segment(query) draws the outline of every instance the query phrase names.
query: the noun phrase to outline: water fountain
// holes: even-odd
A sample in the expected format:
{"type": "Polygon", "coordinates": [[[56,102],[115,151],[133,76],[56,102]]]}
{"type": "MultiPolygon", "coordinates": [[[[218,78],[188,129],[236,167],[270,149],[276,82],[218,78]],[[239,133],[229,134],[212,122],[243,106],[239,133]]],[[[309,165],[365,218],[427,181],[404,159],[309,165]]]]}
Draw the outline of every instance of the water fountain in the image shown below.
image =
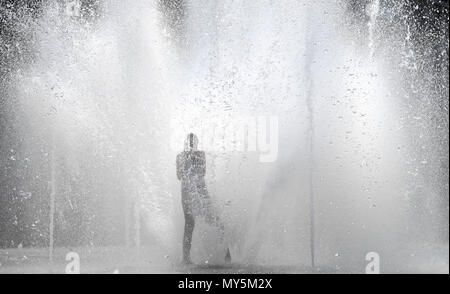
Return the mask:
{"type": "MultiPolygon", "coordinates": [[[[426,214],[437,209],[442,192],[435,191],[442,182],[428,183],[420,167],[437,170],[442,159],[437,154],[442,145],[432,134],[422,145],[433,157],[426,162],[417,160],[411,164],[411,156],[421,157],[410,143],[431,131],[431,124],[409,126],[414,118],[404,101],[413,90],[395,88],[404,78],[393,61],[402,62],[395,56],[384,57],[380,52],[391,45],[383,42],[379,28],[393,10],[378,0],[369,1],[366,8],[368,21],[363,24],[349,24],[345,1],[175,1],[178,5],[168,7],[168,2],[110,0],[103,3],[96,18],[86,21],[75,4],[68,10],[56,4],[45,3],[42,14],[29,27],[33,33],[34,62],[20,65],[8,90],[26,116],[28,127],[22,130],[21,163],[29,174],[22,177],[21,189],[50,200],[50,213],[44,209],[38,221],[47,223],[48,212],[52,216],[50,226],[41,224],[41,234],[51,233],[50,246],[121,246],[130,247],[132,252],[149,245],[153,250],[145,258],[172,265],[163,269],[178,271],[183,221],[179,187],[175,172],[175,159],[187,132],[193,131],[216,140],[207,154],[207,184],[228,229],[227,235],[236,263],[242,267],[259,266],[262,270],[311,271],[364,272],[366,254],[374,251],[380,255],[384,272],[448,272],[448,240],[436,241],[443,232],[436,225],[443,218],[431,218],[416,230],[413,195],[419,193],[428,203],[419,209],[426,214]],[[278,118],[278,153],[275,162],[259,162],[258,152],[230,151],[222,146],[234,146],[235,142],[219,132],[231,124],[258,116],[278,118]],[[63,241],[63,236],[72,230],[77,232],[77,240],[63,241]],[[360,45],[361,33],[354,26],[365,27],[368,38],[360,45]],[[420,181],[420,193],[411,186],[412,181],[420,181]],[[78,217],[80,223],[75,230],[72,223],[78,217]],[[45,182],[50,182],[51,190],[46,189],[45,182]],[[71,211],[79,213],[70,219],[71,211]]],[[[200,263],[215,262],[214,231],[201,223],[194,236],[193,258],[200,263]]],[[[427,122],[440,113],[426,113],[420,119],[427,122]]],[[[406,11],[404,7],[396,7],[397,11],[406,11]]]]}

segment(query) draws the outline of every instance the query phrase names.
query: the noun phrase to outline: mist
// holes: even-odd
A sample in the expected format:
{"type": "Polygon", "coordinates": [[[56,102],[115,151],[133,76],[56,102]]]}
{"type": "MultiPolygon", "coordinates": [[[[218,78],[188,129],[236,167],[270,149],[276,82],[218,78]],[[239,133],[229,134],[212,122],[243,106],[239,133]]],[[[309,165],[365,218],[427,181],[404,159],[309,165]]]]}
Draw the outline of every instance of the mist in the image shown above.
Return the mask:
{"type": "MultiPolygon", "coordinates": [[[[18,181],[14,186],[28,202],[23,211],[28,238],[11,242],[5,247],[45,248],[50,245],[57,247],[123,247],[152,261],[156,267],[148,270],[179,271],[184,220],[181,204],[180,183],[176,177],[175,157],[183,149],[186,136],[191,131],[200,137],[200,149],[206,150],[206,179],[209,193],[226,225],[226,237],[235,263],[267,270],[309,271],[312,265],[316,272],[363,273],[367,264],[366,255],[372,251],[380,255],[382,273],[448,273],[448,23],[443,40],[432,39],[443,61],[441,69],[430,56],[413,54],[421,51],[427,35],[408,22],[414,9],[406,2],[365,1],[353,12],[348,1],[133,1],[109,0],[98,3],[90,11],[45,0],[38,17],[24,13],[15,26],[22,27],[32,39],[27,61],[15,64],[5,91],[13,127],[4,132],[13,132],[20,142],[17,149],[4,144],[2,161],[14,161],[18,181]],[[236,128],[270,126],[270,117],[274,125],[264,138],[259,131],[253,149],[248,131],[244,137],[238,137],[236,128]],[[49,212],[55,216],[54,231],[48,223],[49,212]],[[261,161],[261,154],[270,154],[270,161],[261,161]]],[[[194,232],[192,258],[200,264],[218,263],[217,231],[200,220],[194,232]]]]}

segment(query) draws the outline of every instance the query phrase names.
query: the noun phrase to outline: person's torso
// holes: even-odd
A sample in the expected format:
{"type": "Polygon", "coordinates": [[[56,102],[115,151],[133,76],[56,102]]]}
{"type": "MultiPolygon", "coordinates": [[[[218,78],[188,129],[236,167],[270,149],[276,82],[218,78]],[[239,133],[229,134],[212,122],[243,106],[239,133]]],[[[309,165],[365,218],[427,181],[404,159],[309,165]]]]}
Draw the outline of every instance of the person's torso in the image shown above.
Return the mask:
{"type": "Polygon", "coordinates": [[[206,166],[205,157],[205,153],[202,151],[185,151],[180,154],[181,156],[181,160],[180,164],[182,180],[187,181],[198,180],[204,178],[206,166]]]}

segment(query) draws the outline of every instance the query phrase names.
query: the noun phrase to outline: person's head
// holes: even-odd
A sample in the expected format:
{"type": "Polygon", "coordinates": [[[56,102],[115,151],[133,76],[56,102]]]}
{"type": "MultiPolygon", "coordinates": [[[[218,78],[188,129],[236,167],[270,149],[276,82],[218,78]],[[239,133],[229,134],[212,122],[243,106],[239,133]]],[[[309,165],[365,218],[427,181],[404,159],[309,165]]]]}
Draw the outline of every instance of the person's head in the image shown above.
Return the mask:
{"type": "Polygon", "coordinates": [[[198,139],[196,135],[192,133],[189,133],[186,139],[185,144],[185,150],[188,151],[193,151],[197,150],[198,146],[198,139]]]}

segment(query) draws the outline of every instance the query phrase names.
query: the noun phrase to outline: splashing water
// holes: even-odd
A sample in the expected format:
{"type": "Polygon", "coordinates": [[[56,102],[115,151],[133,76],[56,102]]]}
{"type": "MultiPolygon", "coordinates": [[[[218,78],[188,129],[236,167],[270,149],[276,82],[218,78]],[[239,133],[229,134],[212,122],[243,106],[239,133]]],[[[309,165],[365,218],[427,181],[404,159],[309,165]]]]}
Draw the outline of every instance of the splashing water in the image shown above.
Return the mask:
{"type": "MultiPolygon", "coordinates": [[[[275,115],[278,120],[278,156],[275,162],[259,162],[257,152],[232,152],[218,148],[207,152],[207,183],[210,193],[227,225],[228,237],[235,261],[250,264],[287,265],[310,265],[310,195],[314,194],[315,245],[316,265],[348,272],[364,272],[367,252],[374,251],[380,254],[386,272],[409,271],[448,271],[448,243],[433,242],[440,233],[430,221],[414,231],[414,217],[410,213],[413,204],[409,198],[411,180],[406,149],[411,138],[427,129],[405,130],[408,120],[400,120],[406,111],[394,86],[402,78],[376,54],[376,27],[381,3],[375,0],[368,5],[369,42],[364,46],[355,45],[358,37],[344,20],[348,16],[340,1],[185,1],[180,20],[182,31],[173,33],[165,23],[165,13],[156,2],[136,0],[132,3],[121,1],[106,1],[102,7],[102,16],[92,23],[64,15],[56,4],[47,4],[34,27],[36,57],[33,63],[24,66],[14,77],[14,86],[9,91],[18,98],[32,128],[23,136],[28,149],[39,154],[45,145],[36,141],[35,137],[55,138],[55,145],[51,151],[57,155],[60,170],[57,182],[60,195],[77,189],[79,197],[97,197],[103,210],[96,212],[113,222],[122,206],[136,213],[125,222],[139,222],[140,217],[145,219],[143,229],[150,239],[174,256],[179,256],[183,224],[179,185],[175,172],[175,158],[187,132],[193,131],[218,140],[216,144],[235,144],[216,132],[241,119],[275,115]],[[419,238],[425,231],[430,238],[424,240],[419,238]]],[[[194,236],[193,259],[208,260],[213,253],[214,238],[203,235],[204,231],[215,234],[200,222],[194,236]]],[[[430,200],[429,211],[435,209],[432,188],[423,182],[424,198],[430,200]]],[[[31,169],[45,173],[37,160],[31,169]]],[[[105,224],[101,230],[106,231],[114,229],[105,224]]]]}
{"type": "Polygon", "coordinates": [[[368,23],[369,37],[369,44],[368,44],[370,51],[370,56],[373,57],[375,51],[374,44],[374,30],[376,25],[376,21],[379,13],[380,5],[379,0],[373,0],[368,6],[368,11],[367,13],[370,19],[368,23]]]}

